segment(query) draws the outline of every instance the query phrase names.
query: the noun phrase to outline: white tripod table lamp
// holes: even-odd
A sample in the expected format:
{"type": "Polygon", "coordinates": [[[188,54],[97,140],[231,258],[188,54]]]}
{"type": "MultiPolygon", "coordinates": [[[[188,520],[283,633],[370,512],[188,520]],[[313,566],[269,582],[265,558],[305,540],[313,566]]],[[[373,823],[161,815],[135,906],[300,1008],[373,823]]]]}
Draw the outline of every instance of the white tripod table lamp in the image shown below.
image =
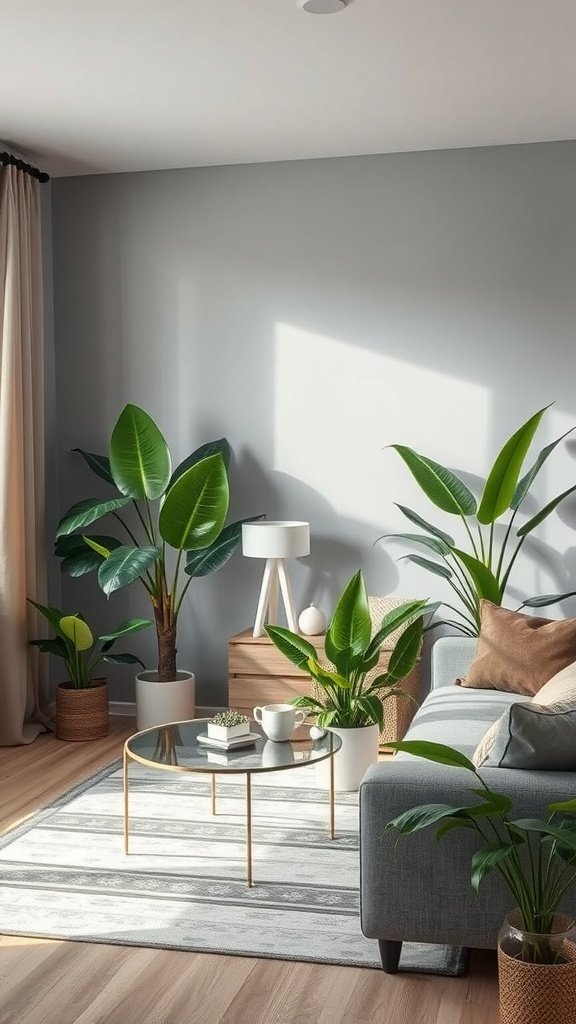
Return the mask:
{"type": "Polygon", "coordinates": [[[263,635],[265,622],[278,623],[278,598],[280,589],[286,613],[289,628],[296,633],[298,629],[289,579],[286,569],[285,560],[289,558],[296,558],[308,555],[310,551],[310,527],[308,522],[292,521],[261,521],[242,525],[242,548],[244,556],[266,560],[253,633],[254,638],[263,635]]]}

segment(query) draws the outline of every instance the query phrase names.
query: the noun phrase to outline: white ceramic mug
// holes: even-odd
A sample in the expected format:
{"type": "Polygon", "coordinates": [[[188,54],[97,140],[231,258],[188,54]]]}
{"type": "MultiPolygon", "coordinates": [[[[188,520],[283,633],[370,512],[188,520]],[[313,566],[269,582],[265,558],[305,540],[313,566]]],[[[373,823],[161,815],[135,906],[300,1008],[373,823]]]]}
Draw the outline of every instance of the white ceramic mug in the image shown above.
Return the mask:
{"type": "Polygon", "coordinates": [[[270,740],[281,742],[288,740],[297,726],[301,725],[306,716],[306,712],[295,709],[291,704],[273,704],[262,706],[258,706],[253,709],[253,716],[255,721],[262,725],[263,731],[270,740]]]}

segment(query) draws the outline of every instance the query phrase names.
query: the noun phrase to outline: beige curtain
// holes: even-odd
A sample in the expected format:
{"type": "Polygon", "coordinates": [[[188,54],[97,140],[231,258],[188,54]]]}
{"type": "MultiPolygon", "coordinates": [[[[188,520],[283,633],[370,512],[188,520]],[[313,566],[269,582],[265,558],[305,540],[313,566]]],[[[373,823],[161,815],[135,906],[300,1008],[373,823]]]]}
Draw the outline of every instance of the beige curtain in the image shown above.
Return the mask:
{"type": "Polygon", "coordinates": [[[26,646],[26,638],[39,636],[37,616],[27,605],[27,596],[45,602],[44,501],[43,357],[42,267],[39,182],[14,166],[0,167],[0,745],[12,745],[30,742],[42,729],[45,681],[36,651],[26,646]]]}

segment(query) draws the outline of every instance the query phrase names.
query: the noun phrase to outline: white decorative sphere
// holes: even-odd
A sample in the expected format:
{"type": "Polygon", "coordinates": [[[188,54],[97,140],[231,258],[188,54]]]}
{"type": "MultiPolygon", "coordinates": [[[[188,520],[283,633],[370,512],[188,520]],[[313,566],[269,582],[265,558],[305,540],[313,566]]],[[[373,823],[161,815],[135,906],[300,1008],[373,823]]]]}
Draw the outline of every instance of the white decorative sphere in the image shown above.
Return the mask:
{"type": "Polygon", "coordinates": [[[325,734],[325,730],[315,725],[310,728],[309,733],[311,739],[314,740],[322,738],[325,734]]]}
{"type": "Polygon", "coordinates": [[[327,626],[327,621],[326,616],[322,610],[312,604],[302,611],[299,617],[298,622],[300,632],[305,635],[319,635],[325,633],[327,626]]]}

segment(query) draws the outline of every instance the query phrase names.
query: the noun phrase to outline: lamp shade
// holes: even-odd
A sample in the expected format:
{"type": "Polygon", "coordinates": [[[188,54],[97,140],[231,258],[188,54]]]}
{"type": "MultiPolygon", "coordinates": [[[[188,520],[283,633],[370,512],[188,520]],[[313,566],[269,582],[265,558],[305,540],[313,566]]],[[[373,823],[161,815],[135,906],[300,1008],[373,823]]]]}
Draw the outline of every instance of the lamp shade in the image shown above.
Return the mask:
{"type": "Polygon", "coordinates": [[[242,525],[242,549],[245,557],[262,558],[294,558],[308,555],[310,551],[310,527],[308,522],[296,521],[261,521],[242,525]]]}

